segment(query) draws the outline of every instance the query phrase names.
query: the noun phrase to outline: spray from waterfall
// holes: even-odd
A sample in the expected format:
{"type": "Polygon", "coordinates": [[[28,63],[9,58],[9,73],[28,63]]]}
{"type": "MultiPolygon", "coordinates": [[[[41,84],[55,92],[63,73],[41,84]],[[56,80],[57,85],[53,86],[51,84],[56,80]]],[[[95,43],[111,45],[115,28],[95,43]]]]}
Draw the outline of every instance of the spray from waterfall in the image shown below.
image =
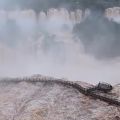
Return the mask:
{"type": "Polygon", "coordinates": [[[101,60],[97,59],[92,55],[85,52],[85,47],[82,41],[78,36],[73,33],[73,29],[76,24],[80,24],[90,14],[90,10],[86,10],[86,13],[83,19],[82,11],[79,9],[73,11],[69,11],[65,8],[61,8],[57,9],[51,8],[46,12],[42,11],[37,14],[32,10],[22,10],[18,9],[11,11],[0,10],[0,77],[23,76],[35,74],[41,74],[61,78],[66,78],[70,80],[79,80],[88,82],[92,83],[96,83],[100,81],[104,81],[112,83],[119,83],[119,79],[120,77],[119,73],[120,65],[119,57],[108,60],[101,60]]]}

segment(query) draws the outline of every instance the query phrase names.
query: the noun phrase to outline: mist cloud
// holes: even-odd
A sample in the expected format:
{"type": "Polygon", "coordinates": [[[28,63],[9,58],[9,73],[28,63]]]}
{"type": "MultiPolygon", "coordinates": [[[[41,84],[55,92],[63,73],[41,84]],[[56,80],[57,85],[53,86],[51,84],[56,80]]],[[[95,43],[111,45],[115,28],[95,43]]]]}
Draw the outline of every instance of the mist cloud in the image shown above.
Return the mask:
{"type": "MultiPolygon", "coordinates": [[[[102,51],[101,46],[105,45],[106,48],[110,44],[105,44],[105,41],[100,41],[101,38],[96,36],[94,40],[96,39],[96,41],[86,41],[90,37],[88,32],[83,39],[73,33],[73,29],[78,22],[81,26],[83,24],[82,21],[86,21],[82,17],[82,13],[79,9],[75,11],[68,11],[64,8],[55,9],[51,8],[47,12],[41,11],[38,15],[32,10],[22,10],[4,11],[0,12],[0,27],[1,25],[0,34],[0,77],[13,76],[20,76],[36,74],[50,75],[50,76],[62,78],[67,78],[71,80],[77,80],[86,81],[92,83],[96,83],[100,81],[105,81],[113,83],[118,83],[120,77],[118,72],[120,67],[119,60],[119,56],[117,53],[117,58],[112,56],[112,59],[104,60],[105,59],[100,60],[95,58],[96,53],[100,56],[96,50],[101,50],[101,54],[103,55],[104,51],[102,51]],[[86,49],[91,49],[91,53],[87,52],[86,54],[86,49]]],[[[93,34],[97,31],[93,29],[87,24],[83,26],[83,28],[86,26],[88,27],[93,30],[93,34]]],[[[110,34],[107,28],[108,35],[110,34]]],[[[81,33],[84,32],[82,28],[81,33]]],[[[86,33],[86,28],[85,30],[86,33]]]]}

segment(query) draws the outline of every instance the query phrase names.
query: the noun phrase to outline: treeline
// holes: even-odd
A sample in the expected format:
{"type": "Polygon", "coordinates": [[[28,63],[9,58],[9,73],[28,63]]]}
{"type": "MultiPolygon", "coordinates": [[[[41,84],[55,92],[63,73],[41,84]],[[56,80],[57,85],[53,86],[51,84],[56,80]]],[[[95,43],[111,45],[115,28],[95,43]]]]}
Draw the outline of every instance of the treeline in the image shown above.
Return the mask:
{"type": "Polygon", "coordinates": [[[41,10],[45,10],[52,7],[56,8],[61,7],[65,7],[69,9],[74,9],[78,8],[83,9],[88,8],[92,9],[93,8],[100,8],[104,9],[110,7],[116,6],[120,6],[120,0],[27,0],[29,1],[25,0],[8,0],[4,1],[0,1],[0,8],[9,9],[7,10],[12,9],[18,8],[27,9],[33,9],[37,12],[41,10]]]}

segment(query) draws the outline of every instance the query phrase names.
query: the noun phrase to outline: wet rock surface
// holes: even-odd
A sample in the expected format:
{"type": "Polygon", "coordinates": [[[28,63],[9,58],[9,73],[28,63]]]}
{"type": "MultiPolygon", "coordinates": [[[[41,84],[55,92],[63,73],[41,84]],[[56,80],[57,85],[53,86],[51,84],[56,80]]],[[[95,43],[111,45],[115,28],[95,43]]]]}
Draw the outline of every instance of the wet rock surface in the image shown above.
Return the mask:
{"type": "MultiPolygon", "coordinates": [[[[95,99],[93,99],[82,94],[78,91],[74,89],[71,87],[66,87],[62,85],[54,83],[44,83],[40,82],[38,83],[22,82],[23,81],[16,83],[0,83],[0,120],[120,120],[120,108],[116,106],[113,106],[99,100],[95,99]]],[[[113,90],[114,94],[117,90],[118,97],[120,95],[118,91],[120,91],[120,86],[118,85],[117,84],[113,90]]]]}

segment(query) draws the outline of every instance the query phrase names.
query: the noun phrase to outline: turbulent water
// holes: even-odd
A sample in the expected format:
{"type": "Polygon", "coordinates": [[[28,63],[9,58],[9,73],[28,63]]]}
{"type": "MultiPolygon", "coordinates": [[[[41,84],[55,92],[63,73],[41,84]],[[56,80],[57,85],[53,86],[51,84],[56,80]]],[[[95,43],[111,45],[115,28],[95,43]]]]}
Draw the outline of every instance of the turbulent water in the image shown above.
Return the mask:
{"type": "MultiPolygon", "coordinates": [[[[92,83],[96,83],[100,81],[105,81],[116,84],[119,83],[120,74],[119,73],[120,67],[120,63],[119,56],[116,58],[104,60],[100,60],[96,59],[93,55],[87,54],[85,53],[85,49],[83,44],[79,38],[73,34],[73,29],[74,25],[83,22],[86,17],[90,15],[90,11],[86,10],[84,16],[82,11],[78,9],[74,11],[69,11],[64,8],[57,9],[51,8],[47,12],[41,11],[38,15],[32,10],[19,10],[19,9],[12,11],[7,11],[1,10],[0,13],[0,77],[13,76],[21,76],[34,74],[38,74],[38,73],[56,77],[65,78],[72,80],[80,80],[92,83]]],[[[105,14],[110,20],[119,22],[120,15],[117,14],[120,8],[112,8],[106,10],[105,14]]]]}
{"type": "MultiPolygon", "coordinates": [[[[76,90],[70,87],[65,86],[67,87],[60,85],[62,84],[48,83],[43,83],[41,82],[37,83],[21,82],[23,81],[16,83],[4,83],[0,82],[0,120],[51,120],[99,120],[97,119],[104,120],[119,120],[120,118],[120,108],[116,106],[109,105],[106,103],[102,101],[96,99],[92,99],[89,97],[82,94],[76,90]]],[[[115,86],[115,90],[118,95],[120,95],[120,86],[118,85],[119,86],[115,86]]],[[[84,86],[86,84],[81,82],[79,83],[84,86]]]]}

